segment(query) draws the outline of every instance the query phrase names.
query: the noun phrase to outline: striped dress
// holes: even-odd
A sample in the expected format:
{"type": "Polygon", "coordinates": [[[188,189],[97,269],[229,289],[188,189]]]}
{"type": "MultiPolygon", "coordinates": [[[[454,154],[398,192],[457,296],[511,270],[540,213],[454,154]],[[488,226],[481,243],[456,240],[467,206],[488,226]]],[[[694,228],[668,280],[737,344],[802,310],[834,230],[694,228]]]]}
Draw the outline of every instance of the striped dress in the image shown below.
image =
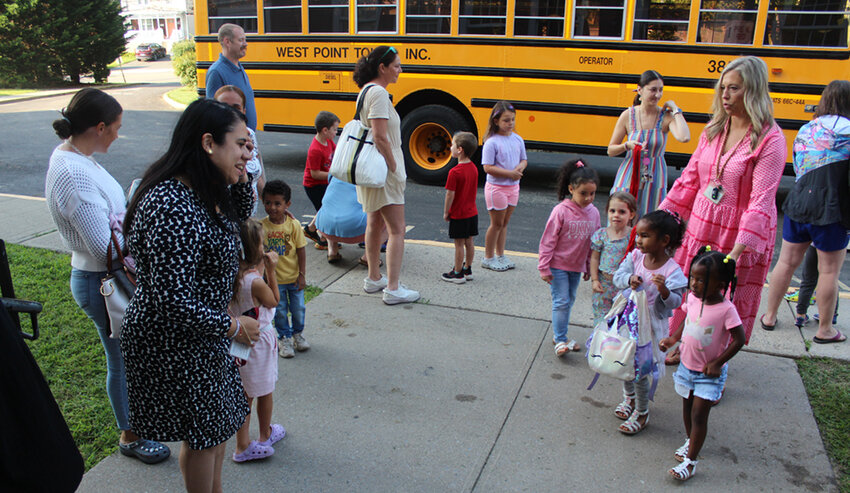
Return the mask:
{"type": "MultiPolygon", "coordinates": [[[[638,206],[637,218],[657,209],[666,196],[667,182],[667,169],[664,155],[667,135],[662,129],[664,111],[659,108],[657,120],[654,127],[647,129],[639,128],[635,105],[629,108],[629,131],[627,140],[634,140],[645,144],[641,151],[641,179],[639,187],[639,192],[636,198],[638,206]]],[[[632,175],[632,168],[633,150],[628,150],[623,161],[618,170],[611,192],[624,191],[628,192],[632,175]]]]}
{"type": "MultiPolygon", "coordinates": [[[[784,169],[787,152],[785,137],[775,123],[765,130],[765,135],[754,151],[750,148],[748,136],[740,145],[732,147],[722,157],[721,165],[729,158],[720,180],[724,193],[718,204],[713,203],[703,193],[708,185],[715,180],[717,156],[722,147],[726,130],[710,141],[702,134],[698,145],[688,164],[674,184],[660,207],[677,212],[688,222],[683,244],[676,252],[674,258],[687,276],[691,260],[700,247],[707,245],[724,253],[729,253],[737,242],[748,247],[737,261],[737,285],[733,302],[742,320],[748,344],[759,306],[763,287],[774,251],[777,226],[776,194],[784,169]]],[[[670,319],[670,334],[684,322],[685,313],[677,308],[670,319]]]]}

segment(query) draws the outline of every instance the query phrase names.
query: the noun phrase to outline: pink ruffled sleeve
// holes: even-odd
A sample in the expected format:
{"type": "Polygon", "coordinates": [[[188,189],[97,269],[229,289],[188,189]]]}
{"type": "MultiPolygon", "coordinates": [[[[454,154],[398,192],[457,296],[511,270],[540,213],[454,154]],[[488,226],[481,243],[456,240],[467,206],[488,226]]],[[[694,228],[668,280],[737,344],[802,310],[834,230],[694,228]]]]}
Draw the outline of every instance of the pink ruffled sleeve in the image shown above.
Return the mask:
{"type": "Polygon", "coordinates": [[[689,219],[693,204],[700,189],[700,175],[699,164],[702,154],[708,150],[709,144],[704,131],[700,137],[699,142],[687,165],[683,170],[681,175],[676,180],[659,208],[677,212],[682,219],[686,221],[689,219]]]}
{"type": "Polygon", "coordinates": [[[753,154],[753,168],[752,191],[746,210],[742,214],[736,242],[744,245],[759,253],[765,252],[768,248],[768,241],[772,242],[775,238],[768,238],[766,233],[776,226],[777,214],[775,202],[778,188],[784,170],[787,153],[786,139],[778,126],[774,124],[762,142],[753,154]]]}

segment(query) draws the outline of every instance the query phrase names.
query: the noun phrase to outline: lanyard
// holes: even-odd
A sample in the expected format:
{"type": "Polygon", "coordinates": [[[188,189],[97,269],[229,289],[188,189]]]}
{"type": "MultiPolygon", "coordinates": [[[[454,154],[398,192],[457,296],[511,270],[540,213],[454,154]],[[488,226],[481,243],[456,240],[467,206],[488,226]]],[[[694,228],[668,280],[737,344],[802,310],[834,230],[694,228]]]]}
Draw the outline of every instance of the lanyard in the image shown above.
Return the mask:
{"type": "Polygon", "coordinates": [[[718,151],[715,169],[715,181],[719,186],[723,174],[727,165],[736,152],[738,147],[744,142],[749,135],[752,128],[752,126],[749,127],[746,134],[740,139],[733,149],[730,150],[726,159],[721,167],[720,163],[724,148],[728,140],[729,133],[731,133],[731,121],[725,135],[723,142],[719,148],[718,151]]]}

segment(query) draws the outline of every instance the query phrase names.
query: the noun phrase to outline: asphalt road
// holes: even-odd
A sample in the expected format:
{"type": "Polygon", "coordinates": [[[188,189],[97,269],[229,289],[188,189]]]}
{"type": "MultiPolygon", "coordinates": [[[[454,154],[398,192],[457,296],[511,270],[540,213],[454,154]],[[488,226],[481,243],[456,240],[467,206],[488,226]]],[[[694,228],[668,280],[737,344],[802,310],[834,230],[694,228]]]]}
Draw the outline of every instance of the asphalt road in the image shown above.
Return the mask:
{"type": "MultiPolygon", "coordinates": [[[[144,83],[108,90],[124,107],[123,124],[117,140],[106,155],[98,155],[97,159],[125,187],[135,178],[140,177],[148,165],[164,153],[180,113],[165,102],[161,95],[179,85],[167,59],[154,62],[132,62],[110,76],[110,82],[144,83]]],[[[59,115],[58,111],[69,102],[70,94],[21,102],[0,104],[0,109],[6,130],[0,137],[0,192],[42,197],[44,179],[50,154],[59,141],[52,130],[51,124],[59,115]]],[[[552,207],[557,201],[553,178],[558,166],[571,156],[565,154],[533,152],[529,154],[530,167],[521,185],[520,203],[513,216],[508,230],[507,249],[522,252],[536,252],[539,238],[552,207]]],[[[269,179],[282,179],[294,187],[292,212],[305,222],[315,213],[300,185],[311,135],[264,132],[258,132],[259,140],[269,179]]],[[[409,180],[406,193],[408,237],[414,239],[448,241],[447,224],[442,219],[444,191],[441,187],[424,185],[409,180]]],[[[620,160],[591,155],[587,160],[600,172],[602,183],[595,204],[604,213],[607,194],[620,160]]],[[[476,245],[483,246],[488,221],[483,194],[479,193],[478,201],[480,234],[476,239],[476,245]]],[[[850,268],[844,268],[841,277],[843,283],[850,284],[850,268]]],[[[787,189],[792,182],[788,177],[783,179],[782,189],[787,189]]],[[[671,170],[670,184],[679,171],[671,170]]],[[[446,266],[434,266],[435,273],[446,266]]],[[[777,259],[781,237],[777,241],[777,259]]]]}

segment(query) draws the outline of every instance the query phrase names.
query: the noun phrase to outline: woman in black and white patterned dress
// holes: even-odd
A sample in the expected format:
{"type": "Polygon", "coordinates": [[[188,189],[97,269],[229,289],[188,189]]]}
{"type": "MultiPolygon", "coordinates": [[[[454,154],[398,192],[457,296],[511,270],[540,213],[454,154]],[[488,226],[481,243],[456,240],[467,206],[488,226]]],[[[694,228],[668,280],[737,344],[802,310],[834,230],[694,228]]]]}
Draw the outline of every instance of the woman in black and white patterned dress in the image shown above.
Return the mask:
{"type": "Polygon", "coordinates": [[[248,317],[231,317],[227,311],[237,269],[238,234],[237,221],[249,217],[253,200],[249,178],[244,172],[251,148],[245,117],[228,106],[212,100],[203,99],[190,104],[177,123],[168,152],[147,170],[131,203],[124,224],[130,252],[135,258],[138,276],[136,293],[126,312],[121,342],[126,368],[131,423],[140,436],[166,441],[183,441],[179,462],[187,491],[221,491],[221,471],[225,443],[243,423],[248,410],[241,381],[229,351],[231,339],[250,345],[260,336],[257,321],[248,317]]]}

